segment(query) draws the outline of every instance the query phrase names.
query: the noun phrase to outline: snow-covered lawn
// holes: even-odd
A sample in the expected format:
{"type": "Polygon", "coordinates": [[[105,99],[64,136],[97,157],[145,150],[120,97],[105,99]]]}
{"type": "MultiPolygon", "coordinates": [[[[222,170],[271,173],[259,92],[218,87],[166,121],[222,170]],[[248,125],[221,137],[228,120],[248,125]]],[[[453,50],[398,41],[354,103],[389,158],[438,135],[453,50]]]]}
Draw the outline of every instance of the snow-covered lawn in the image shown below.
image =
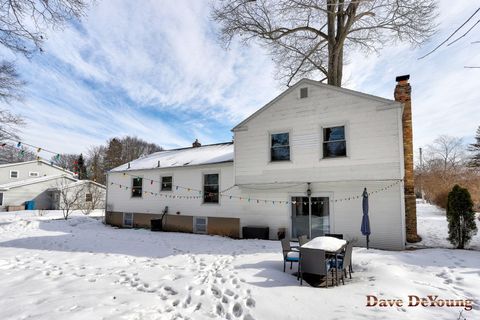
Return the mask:
{"type": "MultiPolygon", "coordinates": [[[[116,229],[102,224],[101,220],[76,214],[67,221],[54,219],[62,216],[60,212],[51,212],[42,218],[29,212],[0,213],[0,319],[257,319],[457,319],[463,307],[366,307],[366,294],[386,299],[402,299],[408,304],[408,294],[423,297],[438,295],[440,299],[474,299],[474,310],[462,312],[465,319],[479,319],[480,252],[473,250],[456,250],[440,248],[396,252],[355,248],[354,253],[354,270],[353,279],[338,287],[325,289],[299,285],[295,277],[282,271],[281,247],[279,241],[241,240],[189,234],[153,232],[146,230],[116,229]]],[[[428,205],[419,205],[419,230],[424,238],[423,245],[448,246],[445,240],[445,221],[437,220],[436,209],[428,205]]],[[[477,234],[475,241],[477,248],[479,242],[477,234]]]]}

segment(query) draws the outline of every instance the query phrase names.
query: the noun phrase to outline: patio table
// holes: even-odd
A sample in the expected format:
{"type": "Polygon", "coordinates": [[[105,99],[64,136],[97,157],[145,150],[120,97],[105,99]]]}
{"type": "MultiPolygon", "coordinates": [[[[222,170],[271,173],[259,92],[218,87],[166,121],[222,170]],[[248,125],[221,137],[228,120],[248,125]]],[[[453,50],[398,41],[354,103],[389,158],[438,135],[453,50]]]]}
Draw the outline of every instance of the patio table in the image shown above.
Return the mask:
{"type": "Polygon", "coordinates": [[[311,240],[307,243],[301,246],[303,248],[309,248],[314,249],[323,250],[330,255],[334,255],[335,261],[335,277],[337,285],[338,283],[338,254],[341,253],[348,241],[345,240],[327,236],[321,236],[315,238],[311,240]]]}

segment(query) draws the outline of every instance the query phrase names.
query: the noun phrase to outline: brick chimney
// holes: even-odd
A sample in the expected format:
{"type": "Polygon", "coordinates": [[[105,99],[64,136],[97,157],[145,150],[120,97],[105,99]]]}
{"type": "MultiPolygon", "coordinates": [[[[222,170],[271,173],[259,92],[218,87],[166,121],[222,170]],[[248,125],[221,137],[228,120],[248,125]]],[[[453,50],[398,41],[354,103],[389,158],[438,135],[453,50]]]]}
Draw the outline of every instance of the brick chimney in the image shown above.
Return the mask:
{"type": "Polygon", "coordinates": [[[405,209],[405,214],[406,236],[408,242],[417,242],[421,240],[421,238],[417,233],[416,202],[416,197],[414,191],[414,181],[413,146],[413,135],[412,120],[411,97],[411,87],[408,81],[410,77],[409,75],[405,75],[396,77],[397,84],[395,88],[394,95],[395,100],[404,104],[404,107],[402,120],[404,156],[404,168],[405,172],[404,181],[405,209]]]}
{"type": "Polygon", "coordinates": [[[193,149],[194,148],[202,146],[201,145],[201,144],[198,140],[197,138],[192,144],[193,149]]]}

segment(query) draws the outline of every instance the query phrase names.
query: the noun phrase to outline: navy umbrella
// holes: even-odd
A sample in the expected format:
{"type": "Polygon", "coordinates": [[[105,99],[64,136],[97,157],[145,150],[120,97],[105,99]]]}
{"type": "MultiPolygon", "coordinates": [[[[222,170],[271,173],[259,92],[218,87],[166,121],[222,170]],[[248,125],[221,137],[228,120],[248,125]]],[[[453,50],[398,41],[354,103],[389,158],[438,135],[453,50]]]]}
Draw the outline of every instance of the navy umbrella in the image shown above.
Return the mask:
{"type": "Polygon", "coordinates": [[[366,238],[367,250],[369,247],[369,235],[371,234],[369,218],[368,211],[369,211],[368,194],[367,190],[365,187],[362,196],[363,196],[362,203],[363,214],[361,226],[361,230],[362,234],[366,236],[366,238]]]}

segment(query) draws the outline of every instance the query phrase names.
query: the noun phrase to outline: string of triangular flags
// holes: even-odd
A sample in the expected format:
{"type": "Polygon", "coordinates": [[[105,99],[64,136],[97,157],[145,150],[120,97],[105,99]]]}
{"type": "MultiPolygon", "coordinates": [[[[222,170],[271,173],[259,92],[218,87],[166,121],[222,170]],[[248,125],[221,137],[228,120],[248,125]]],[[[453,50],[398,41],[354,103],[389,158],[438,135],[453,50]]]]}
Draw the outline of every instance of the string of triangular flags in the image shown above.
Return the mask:
{"type": "MultiPolygon", "coordinates": [[[[172,185],[172,191],[157,192],[142,190],[142,194],[166,198],[181,199],[201,199],[204,195],[213,196],[218,194],[210,192],[206,193],[201,190],[195,188],[176,185],[172,185]],[[187,195],[171,193],[173,191],[178,191],[184,190],[192,194],[187,195]]],[[[219,191],[218,196],[230,200],[234,199],[253,204],[270,204],[287,205],[292,204],[297,206],[307,202],[298,201],[292,200],[292,201],[264,199],[261,199],[249,196],[237,196],[229,194],[226,194],[226,192],[237,186],[232,186],[220,192],[219,191]]],[[[378,189],[372,192],[368,192],[368,195],[371,196],[390,189],[401,182],[403,180],[397,180],[392,183],[380,189],[378,189]]],[[[161,181],[149,178],[141,177],[123,172],[123,176],[129,176],[133,178],[141,179],[146,181],[153,185],[154,183],[161,184],[161,181]]],[[[363,195],[358,195],[337,199],[330,199],[331,202],[341,202],[361,199],[363,195]]],[[[110,182],[110,185],[116,185],[126,190],[131,189],[133,187],[114,182],[110,182]]],[[[313,204],[317,204],[317,200],[311,203],[313,204]]],[[[319,204],[323,204],[323,201],[318,201],[319,204]]]]}

